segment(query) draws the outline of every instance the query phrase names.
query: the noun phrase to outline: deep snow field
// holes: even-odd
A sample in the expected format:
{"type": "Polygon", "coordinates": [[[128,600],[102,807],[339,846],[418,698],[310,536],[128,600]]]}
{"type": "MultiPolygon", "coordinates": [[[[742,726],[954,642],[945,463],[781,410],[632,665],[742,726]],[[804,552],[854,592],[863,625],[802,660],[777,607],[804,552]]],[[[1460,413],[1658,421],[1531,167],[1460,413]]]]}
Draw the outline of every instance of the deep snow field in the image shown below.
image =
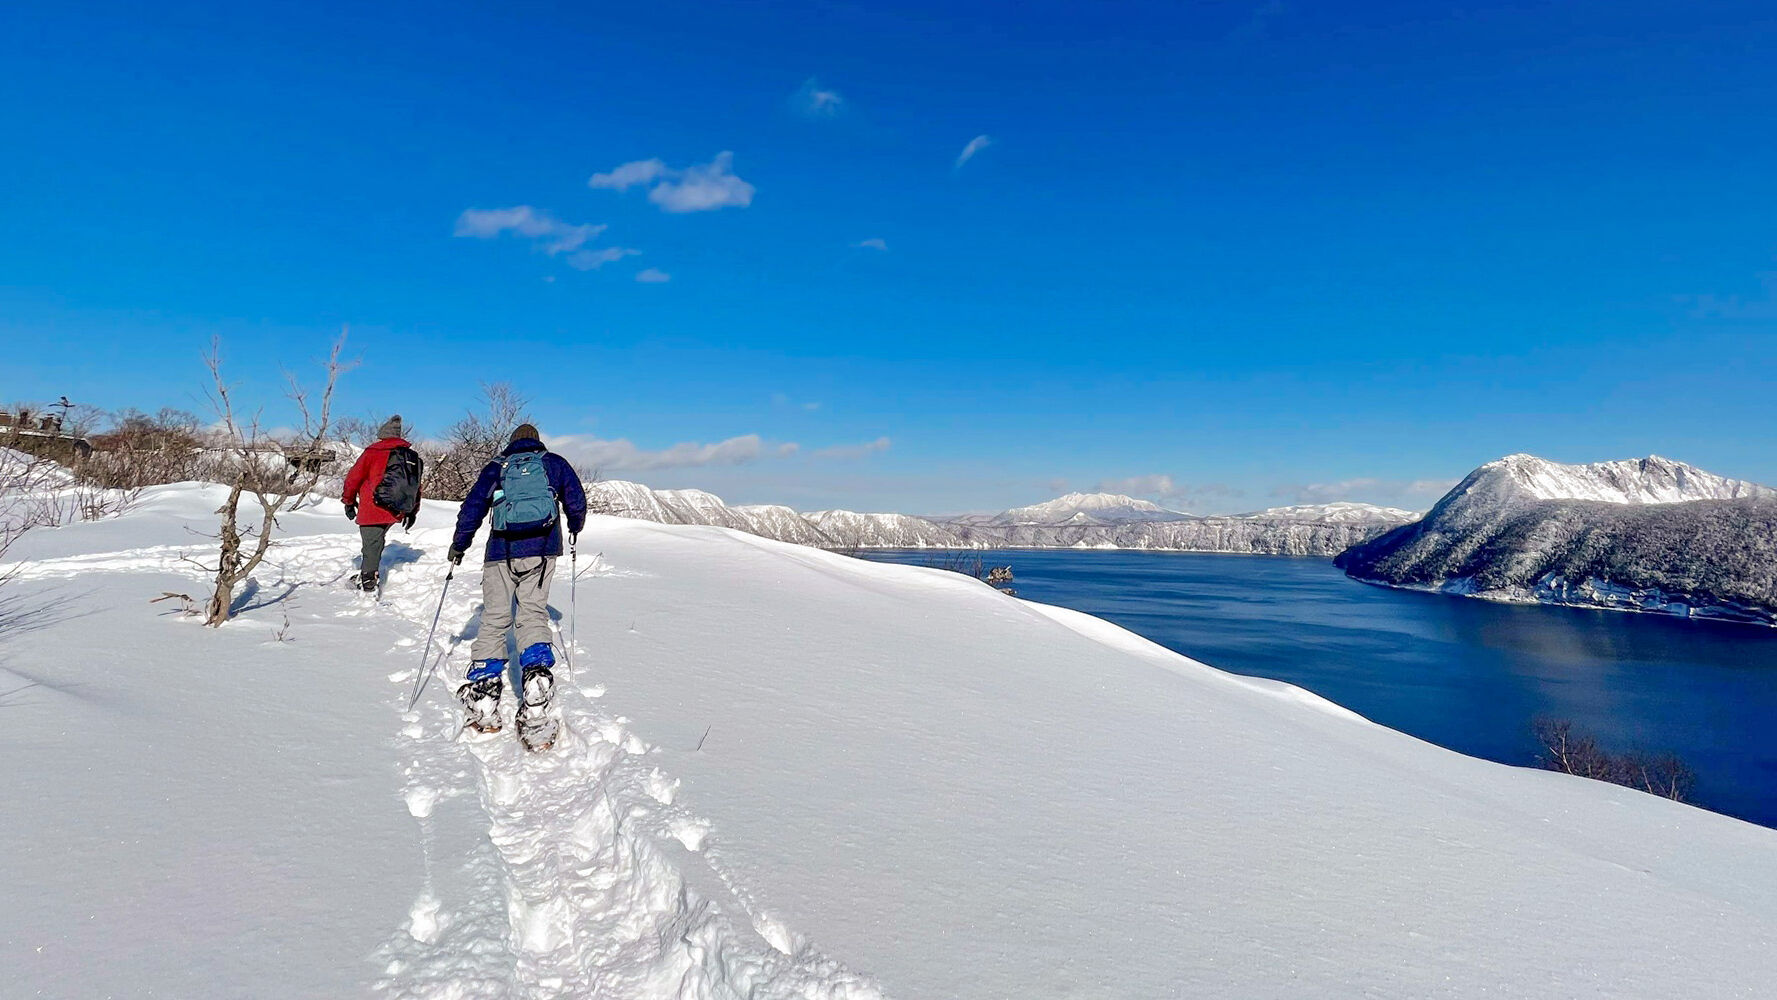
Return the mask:
{"type": "Polygon", "coordinates": [[[219,488],[159,487],[122,518],[30,532],[7,558],[22,564],[0,597],[42,606],[29,625],[0,634],[0,748],[8,775],[0,804],[0,996],[75,998],[963,998],[1765,998],[1777,991],[1777,832],[1610,785],[1466,758],[1372,724],[1295,687],[1223,674],[1087,615],[1020,602],[953,573],[866,562],[724,530],[594,517],[582,538],[576,613],[564,565],[552,602],[579,640],[558,690],[568,730],[554,751],[530,757],[508,732],[477,743],[453,740],[480,570],[474,553],[451,584],[435,649],[450,656],[407,712],[440,586],[454,505],[428,504],[415,532],[392,535],[383,603],[347,590],[357,536],[334,500],[291,514],[238,619],[212,631],[149,599],[169,590],[203,597],[203,573],[180,557],[208,558],[219,488]]]}

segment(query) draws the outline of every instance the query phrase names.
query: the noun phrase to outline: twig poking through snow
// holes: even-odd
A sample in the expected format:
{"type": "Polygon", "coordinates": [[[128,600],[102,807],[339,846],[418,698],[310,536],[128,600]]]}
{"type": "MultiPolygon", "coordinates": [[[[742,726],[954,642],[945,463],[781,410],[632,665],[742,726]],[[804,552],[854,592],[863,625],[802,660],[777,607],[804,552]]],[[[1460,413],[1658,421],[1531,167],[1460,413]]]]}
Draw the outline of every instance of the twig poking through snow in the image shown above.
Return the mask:
{"type": "Polygon", "coordinates": [[[713,727],[713,723],[707,727],[704,733],[693,750],[693,752],[700,752],[702,749],[709,733],[713,727]]]}

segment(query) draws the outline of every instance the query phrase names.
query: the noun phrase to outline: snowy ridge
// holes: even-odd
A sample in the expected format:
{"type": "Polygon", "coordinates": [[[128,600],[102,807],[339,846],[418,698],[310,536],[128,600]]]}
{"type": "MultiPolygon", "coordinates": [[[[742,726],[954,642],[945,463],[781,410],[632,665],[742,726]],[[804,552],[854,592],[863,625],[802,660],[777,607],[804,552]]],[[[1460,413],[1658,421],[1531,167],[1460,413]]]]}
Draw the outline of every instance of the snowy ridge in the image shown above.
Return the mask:
{"type": "Polygon", "coordinates": [[[1335,524],[1376,524],[1392,526],[1408,522],[1421,516],[1414,511],[1365,503],[1341,501],[1331,503],[1296,505],[1271,508],[1247,514],[1235,515],[1243,519],[1316,522],[1335,524]]]}
{"type": "Polygon", "coordinates": [[[1657,456],[1586,464],[1561,464],[1520,452],[1480,467],[1457,490],[1476,491],[1487,489],[1512,489],[1542,500],[1583,500],[1621,504],[1679,503],[1700,500],[1777,495],[1777,490],[1749,482],[1719,476],[1690,465],[1657,456]]]}
{"type": "Polygon", "coordinates": [[[1411,512],[1359,503],[1336,503],[1278,508],[1248,514],[1203,517],[1171,511],[1150,502],[1118,494],[1069,494],[1054,500],[993,515],[928,518],[902,514],[831,510],[802,513],[777,505],[729,505],[711,493],[695,490],[653,490],[633,482],[603,481],[588,487],[596,511],[661,523],[729,527],[772,539],[840,551],[879,548],[973,548],[978,547],[1111,548],[1330,556],[1417,516],[1411,512]]]}

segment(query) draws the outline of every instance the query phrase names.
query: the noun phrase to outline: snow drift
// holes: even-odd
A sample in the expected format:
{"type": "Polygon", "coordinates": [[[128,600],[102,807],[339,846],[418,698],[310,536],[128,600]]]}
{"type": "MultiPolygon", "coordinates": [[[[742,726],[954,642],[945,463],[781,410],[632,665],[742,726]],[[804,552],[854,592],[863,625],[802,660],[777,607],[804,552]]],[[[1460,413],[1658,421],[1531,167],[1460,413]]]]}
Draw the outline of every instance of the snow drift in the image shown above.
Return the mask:
{"type": "Polygon", "coordinates": [[[585,533],[576,611],[564,571],[553,602],[578,640],[559,689],[568,731],[557,751],[527,757],[510,738],[458,743],[453,687],[477,593],[474,567],[460,569],[442,608],[448,663],[429,682],[416,668],[443,579],[451,506],[429,503],[415,532],[392,539],[385,604],[368,603],[343,587],[356,542],[332,501],[285,517],[287,536],[227,627],[206,631],[146,599],[192,588],[216,491],[187,485],[153,490],[124,518],[28,533],[13,587],[46,609],[27,629],[0,634],[0,743],[12,780],[0,810],[10,849],[0,855],[0,964],[16,996],[544,998],[1201,997],[1763,997],[1777,968],[1777,833],[1610,785],[1468,759],[1371,724],[1296,687],[1223,674],[1087,615],[1015,601],[958,574],[866,562],[727,530],[595,517],[585,533]]]}

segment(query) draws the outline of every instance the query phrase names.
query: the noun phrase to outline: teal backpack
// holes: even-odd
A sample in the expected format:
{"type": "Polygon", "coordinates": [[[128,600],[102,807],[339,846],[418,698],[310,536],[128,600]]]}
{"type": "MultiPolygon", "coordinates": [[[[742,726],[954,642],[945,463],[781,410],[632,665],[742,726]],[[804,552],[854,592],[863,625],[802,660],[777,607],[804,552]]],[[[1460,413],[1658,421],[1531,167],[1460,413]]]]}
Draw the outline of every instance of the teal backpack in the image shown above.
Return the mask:
{"type": "Polygon", "coordinates": [[[500,481],[493,495],[492,514],[493,531],[514,535],[527,535],[540,533],[552,527],[557,519],[558,500],[549,480],[544,451],[526,451],[503,457],[500,461],[500,481]]]}

